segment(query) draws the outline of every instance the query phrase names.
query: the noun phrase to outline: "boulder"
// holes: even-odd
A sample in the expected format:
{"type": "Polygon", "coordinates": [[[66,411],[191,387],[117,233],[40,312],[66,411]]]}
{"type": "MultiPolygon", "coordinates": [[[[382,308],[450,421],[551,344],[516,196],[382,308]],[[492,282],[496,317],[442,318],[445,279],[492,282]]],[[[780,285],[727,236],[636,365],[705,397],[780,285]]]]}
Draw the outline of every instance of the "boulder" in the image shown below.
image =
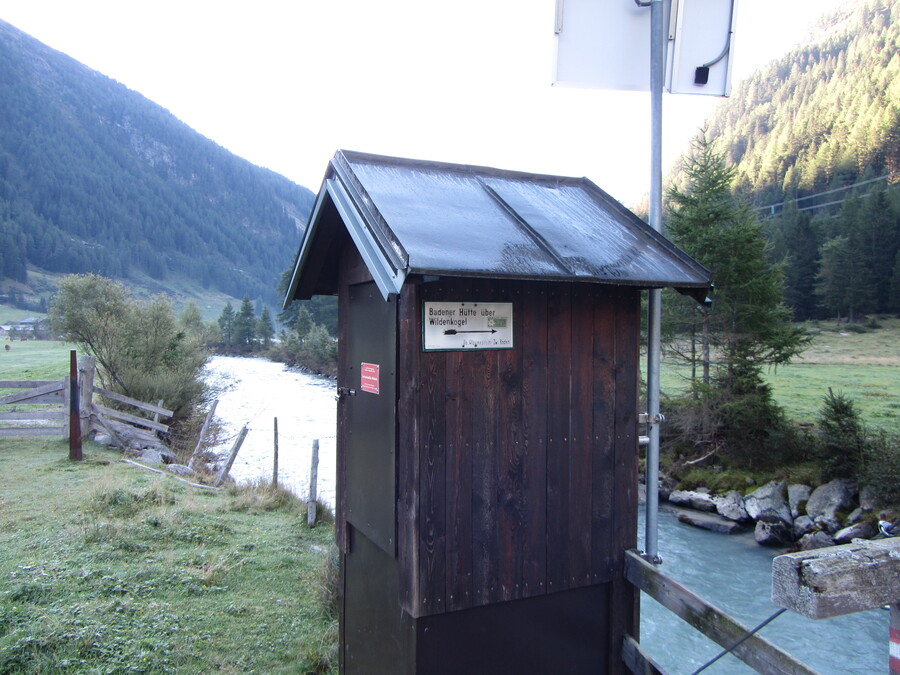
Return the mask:
{"type": "Polygon", "coordinates": [[[151,448],[143,448],[136,459],[140,462],[146,464],[161,464],[165,463],[163,454],[158,450],[151,448]]]}
{"type": "Polygon", "coordinates": [[[723,495],[717,495],[713,497],[713,501],[716,511],[719,515],[732,521],[741,522],[748,520],[749,516],[744,505],[744,501],[742,496],[737,490],[733,490],[723,495]]]}
{"type": "Polygon", "coordinates": [[[801,514],[800,507],[809,499],[812,489],[810,486],[799,484],[792,484],[787,487],[789,509],[792,517],[796,519],[801,514]]]}
{"type": "Polygon", "coordinates": [[[830,520],[836,520],[838,511],[851,511],[855,505],[854,498],[857,491],[855,482],[848,479],[836,479],[816,488],[811,494],[806,506],[806,513],[816,521],[820,516],[830,520]]]}
{"type": "Polygon", "coordinates": [[[780,481],[772,481],[752,492],[744,498],[744,505],[749,517],[758,521],[777,522],[782,524],[788,529],[792,527],[793,519],[787,502],[784,496],[784,483],[780,481]]]}
{"type": "Polygon", "coordinates": [[[807,535],[819,530],[812,519],[805,515],[802,515],[795,519],[793,525],[793,530],[794,538],[798,540],[807,535]]]}
{"type": "Polygon", "coordinates": [[[188,477],[196,476],[196,473],[192,469],[185,465],[179,464],[170,464],[166,467],[168,471],[176,475],[188,477]]]}
{"type": "Polygon", "coordinates": [[[820,516],[815,517],[814,522],[818,528],[832,534],[833,534],[842,527],[837,517],[820,516]]]}
{"type": "Polygon", "coordinates": [[[812,533],[804,535],[798,542],[800,550],[809,550],[827,547],[834,545],[834,541],[831,536],[824,532],[820,531],[817,531],[812,533]]]}
{"type": "Polygon", "coordinates": [[[834,542],[837,544],[845,544],[849,543],[854,539],[868,539],[872,537],[876,534],[876,529],[871,523],[863,521],[843,528],[837,531],[834,535],[834,542]]]}
{"type": "Polygon", "coordinates": [[[754,538],[758,544],[770,546],[781,546],[793,543],[792,528],[781,520],[768,521],[764,520],[758,520],[754,532],[754,538]]]}
{"type": "Polygon", "coordinates": [[[728,534],[733,534],[741,531],[744,529],[736,522],[712,513],[695,511],[689,511],[678,509],[677,516],[679,521],[693,526],[719,533],[728,534]]]}
{"type": "Polygon", "coordinates": [[[853,525],[859,523],[863,519],[864,511],[861,507],[856,507],[847,517],[845,521],[845,525],[848,526],[853,525]]]}
{"type": "Polygon", "coordinates": [[[863,486],[859,492],[859,500],[860,506],[864,512],[873,512],[877,507],[877,503],[878,501],[876,491],[870,486],[863,486]]]}
{"type": "Polygon", "coordinates": [[[716,512],[716,506],[711,495],[705,490],[690,491],[680,490],[673,490],[668,497],[669,502],[676,505],[706,512],[716,512]]]}

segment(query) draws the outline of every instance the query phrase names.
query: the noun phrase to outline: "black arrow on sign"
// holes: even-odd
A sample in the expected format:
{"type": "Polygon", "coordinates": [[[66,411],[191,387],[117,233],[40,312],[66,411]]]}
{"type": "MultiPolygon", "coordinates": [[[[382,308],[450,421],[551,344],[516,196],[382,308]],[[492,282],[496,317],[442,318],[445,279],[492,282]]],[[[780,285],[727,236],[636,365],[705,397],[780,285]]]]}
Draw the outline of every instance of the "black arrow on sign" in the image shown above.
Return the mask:
{"type": "Polygon", "coordinates": [[[486,330],[461,330],[449,329],[444,331],[444,335],[454,335],[468,333],[497,333],[496,329],[486,330]]]}

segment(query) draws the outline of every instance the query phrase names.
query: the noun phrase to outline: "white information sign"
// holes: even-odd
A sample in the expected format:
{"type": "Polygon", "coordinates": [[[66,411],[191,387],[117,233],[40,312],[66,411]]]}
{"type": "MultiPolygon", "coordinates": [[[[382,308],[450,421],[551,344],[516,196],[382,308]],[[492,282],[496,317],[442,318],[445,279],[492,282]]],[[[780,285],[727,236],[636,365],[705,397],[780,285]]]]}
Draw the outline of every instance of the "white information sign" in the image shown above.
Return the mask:
{"type": "Polygon", "coordinates": [[[423,309],[423,339],[425,351],[513,349],[513,303],[468,302],[425,302],[423,309]]]}

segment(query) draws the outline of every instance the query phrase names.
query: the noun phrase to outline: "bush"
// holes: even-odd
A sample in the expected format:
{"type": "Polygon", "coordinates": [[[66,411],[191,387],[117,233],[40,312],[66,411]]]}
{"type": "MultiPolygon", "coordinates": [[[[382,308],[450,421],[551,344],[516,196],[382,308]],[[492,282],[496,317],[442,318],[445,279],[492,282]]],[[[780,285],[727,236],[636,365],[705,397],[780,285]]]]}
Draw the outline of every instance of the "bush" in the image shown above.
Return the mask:
{"type": "Polygon", "coordinates": [[[821,436],[818,451],[824,480],[828,481],[837,478],[855,478],[862,467],[865,453],[866,435],[864,426],[852,400],[841,393],[836,394],[829,388],[828,394],[823,399],[823,404],[819,416],[819,425],[821,436]]]}
{"type": "Polygon", "coordinates": [[[807,459],[812,442],[802,431],[789,423],[783,411],[774,400],[770,387],[763,381],[758,368],[750,367],[744,370],[733,368],[730,373],[721,375],[712,385],[695,384],[689,395],[670,400],[666,407],[668,421],[664,428],[663,441],[667,450],[679,452],[689,459],[698,459],[705,456],[715,457],[728,468],[765,471],[807,459]]]}
{"type": "Polygon", "coordinates": [[[863,462],[859,475],[859,480],[861,484],[869,486],[874,489],[879,503],[886,505],[900,505],[900,432],[889,433],[883,431],[870,440],[865,449],[863,462]]]}
{"type": "Polygon", "coordinates": [[[169,425],[176,425],[202,403],[207,390],[199,375],[208,357],[198,337],[188,333],[179,323],[168,300],[160,295],[144,303],[131,300],[125,287],[117,282],[95,275],[74,275],[64,278],[51,305],[50,318],[55,331],[96,358],[98,365],[98,375],[104,388],[143,401],[153,403],[160,400],[175,413],[169,425]]]}

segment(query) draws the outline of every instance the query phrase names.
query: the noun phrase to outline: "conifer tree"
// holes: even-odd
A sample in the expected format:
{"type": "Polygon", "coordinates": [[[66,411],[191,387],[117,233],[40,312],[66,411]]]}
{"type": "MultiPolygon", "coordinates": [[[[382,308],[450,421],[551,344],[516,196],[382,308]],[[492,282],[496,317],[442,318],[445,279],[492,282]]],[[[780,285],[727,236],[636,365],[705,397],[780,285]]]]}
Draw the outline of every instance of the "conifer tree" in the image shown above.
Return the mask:
{"type": "Polygon", "coordinates": [[[261,345],[266,349],[270,346],[275,333],[274,327],[268,307],[264,305],[256,325],[256,336],[261,345]]]}
{"type": "Polygon", "coordinates": [[[248,296],[245,295],[234,321],[233,339],[234,347],[241,351],[251,351],[255,342],[256,330],[256,319],[254,313],[253,306],[248,296]]]}
{"type": "Polygon", "coordinates": [[[673,241],[712,270],[715,289],[707,334],[710,346],[721,349],[727,369],[733,368],[736,360],[745,360],[751,367],[785,364],[801,352],[807,340],[803,330],[792,325],[790,310],[782,303],[783,273],[781,268],[768,262],[766,244],[760,224],[746,205],[736,198],[730,189],[735,167],[726,166],[723,154],[714,149],[711,141],[702,135],[694,144],[694,152],[683,168],[688,179],[686,190],[671,189],[668,194],[670,204],[667,231],[673,241]]]}
{"type": "Polygon", "coordinates": [[[223,309],[218,321],[220,329],[222,342],[226,348],[230,348],[234,346],[234,334],[235,312],[230,300],[223,309]]]}

